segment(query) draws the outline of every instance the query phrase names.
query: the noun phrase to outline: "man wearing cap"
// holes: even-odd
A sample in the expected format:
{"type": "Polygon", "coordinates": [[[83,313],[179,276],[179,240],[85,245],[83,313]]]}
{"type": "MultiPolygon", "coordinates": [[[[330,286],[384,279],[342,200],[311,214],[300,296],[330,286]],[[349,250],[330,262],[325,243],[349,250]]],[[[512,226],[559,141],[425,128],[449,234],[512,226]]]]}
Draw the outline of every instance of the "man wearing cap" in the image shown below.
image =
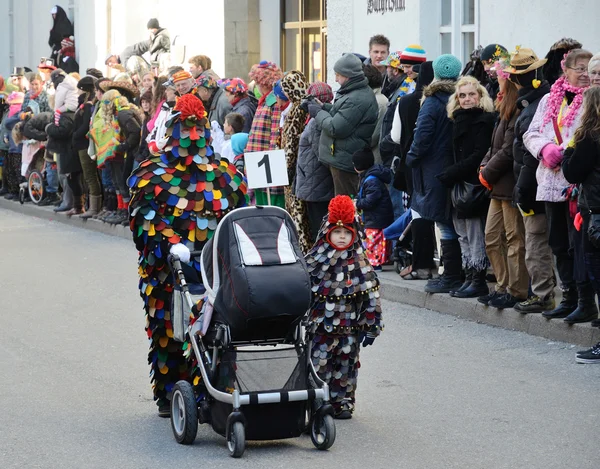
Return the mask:
{"type": "Polygon", "coordinates": [[[11,75],[10,76],[10,83],[11,83],[18,87],[20,92],[24,93],[26,91],[25,68],[23,67],[14,67],[11,75]]]}
{"type": "Polygon", "coordinates": [[[489,44],[481,51],[480,59],[488,76],[488,83],[484,84],[486,89],[491,98],[495,101],[499,91],[499,85],[495,68],[493,66],[495,62],[499,60],[500,56],[508,54],[507,48],[499,44],[489,44]]]}
{"type": "Polygon", "coordinates": [[[208,118],[210,122],[216,121],[222,129],[225,121],[225,116],[233,110],[232,106],[226,96],[223,89],[219,87],[216,80],[207,72],[203,72],[196,80],[197,90],[198,95],[203,102],[205,107],[208,111],[208,118]]]}
{"type": "Polygon", "coordinates": [[[231,78],[219,82],[219,86],[224,89],[224,93],[232,107],[232,112],[240,114],[244,117],[244,126],[242,132],[249,133],[251,129],[252,123],[257,107],[257,101],[255,97],[248,94],[248,85],[240,78],[231,78]]]}
{"type": "Polygon", "coordinates": [[[52,71],[56,70],[53,59],[46,58],[42,57],[38,66],[38,70],[43,80],[44,84],[44,90],[48,96],[53,96],[55,92],[51,79],[51,75],[52,71]]]}
{"type": "Polygon", "coordinates": [[[368,84],[368,80],[364,74],[361,61],[354,54],[345,54],[334,64],[335,80],[340,86],[334,104],[323,104],[316,100],[309,101],[307,105],[310,116],[315,118],[322,130],[319,143],[319,160],[330,167],[334,185],[335,195],[343,195],[356,196],[358,192],[358,175],[355,171],[351,156],[358,150],[366,147],[370,147],[372,135],[375,129],[378,118],[378,105],[374,94],[368,84]]]}
{"type": "Polygon", "coordinates": [[[171,47],[169,32],[164,28],[160,27],[158,19],[153,18],[148,21],[147,26],[150,36],[150,43],[149,51],[152,62],[162,63],[167,58],[170,53],[171,47]]]}
{"type": "Polygon", "coordinates": [[[515,184],[513,199],[522,213],[525,230],[525,264],[530,277],[532,295],[525,301],[515,305],[514,309],[523,313],[536,313],[553,310],[555,306],[554,293],[555,288],[552,252],[548,241],[549,236],[544,202],[536,202],[537,184],[536,173],[540,161],[524,146],[523,137],[532,121],[542,97],[550,92],[550,84],[543,78],[542,69],[547,59],[538,60],[534,51],[528,48],[521,48],[511,55],[510,68],[503,71],[510,73],[510,79],[516,86],[518,90],[517,108],[521,111],[515,124],[513,152],[514,162],[515,184]]]}

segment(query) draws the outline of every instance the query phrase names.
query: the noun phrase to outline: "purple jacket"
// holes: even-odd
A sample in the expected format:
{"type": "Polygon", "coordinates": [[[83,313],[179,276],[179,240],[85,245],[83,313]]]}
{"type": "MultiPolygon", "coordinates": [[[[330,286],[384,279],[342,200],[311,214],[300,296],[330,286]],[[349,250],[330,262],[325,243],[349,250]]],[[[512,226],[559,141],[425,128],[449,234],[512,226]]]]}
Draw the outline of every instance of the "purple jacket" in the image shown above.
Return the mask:
{"type": "MultiPolygon", "coordinates": [[[[548,101],[550,94],[546,94],[541,100],[534,117],[528,129],[523,138],[524,144],[528,151],[540,161],[542,158],[541,151],[548,144],[552,143],[557,144],[553,123],[549,122],[542,127],[543,120],[548,107],[548,101]]],[[[562,193],[563,189],[570,185],[565,178],[559,166],[555,170],[548,168],[543,164],[539,164],[536,174],[538,185],[536,200],[547,202],[562,202],[566,200],[562,193]]],[[[569,128],[563,126],[561,133],[563,141],[561,146],[564,150],[573,138],[576,130],[579,127],[583,110],[582,105],[569,128]]]]}

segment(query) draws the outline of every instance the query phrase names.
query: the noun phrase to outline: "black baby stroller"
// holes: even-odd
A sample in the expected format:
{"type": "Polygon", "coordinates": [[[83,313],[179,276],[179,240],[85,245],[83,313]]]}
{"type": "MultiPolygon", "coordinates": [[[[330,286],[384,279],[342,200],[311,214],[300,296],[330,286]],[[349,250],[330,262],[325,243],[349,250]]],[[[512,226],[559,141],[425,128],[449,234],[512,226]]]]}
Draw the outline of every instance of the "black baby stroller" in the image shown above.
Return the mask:
{"type": "Polygon", "coordinates": [[[173,306],[175,339],[190,341],[202,380],[180,381],[174,387],[171,400],[171,422],[175,439],[182,444],[190,444],[195,440],[198,423],[210,423],[216,432],[226,437],[230,454],[237,458],[243,454],[246,440],[271,440],[297,437],[308,430],[317,449],[328,449],[335,441],[335,428],[328,386],[317,375],[310,359],[310,349],[303,339],[302,324],[311,303],[311,284],[302,253],[298,246],[296,229],[288,213],[277,207],[250,207],[233,210],[222,219],[213,237],[202,250],[200,260],[203,286],[188,285],[181,264],[176,256],[170,257],[178,285],[173,300],[184,307],[173,306]],[[186,313],[201,295],[204,287],[206,291],[200,310],[194,305],[196,320],[186,329],[186,313]]]}

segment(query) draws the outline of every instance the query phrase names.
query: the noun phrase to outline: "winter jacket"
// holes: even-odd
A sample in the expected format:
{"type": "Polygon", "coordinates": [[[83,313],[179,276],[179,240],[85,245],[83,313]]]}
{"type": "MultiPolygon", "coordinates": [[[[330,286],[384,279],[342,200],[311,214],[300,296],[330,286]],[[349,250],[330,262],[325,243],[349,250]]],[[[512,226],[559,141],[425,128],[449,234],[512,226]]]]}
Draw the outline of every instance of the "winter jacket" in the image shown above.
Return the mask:
{"type": "Polygon", "coordinates": [[[69,174],[83,171],[82,170],[77,152],[73,149],[72,140],[74,125],[74,112],[66,112],[61,114],[57,125],[52,121],[47,128],[48,141],[47,148],[49,152],[58,154],[58,166],[60,169],[60,174],[69,174]]]}
{"type": "Polygon", "coordinates": [[[42,91],[36,98],[32,99],[31,96],[31,91],[28,91],[25,95],[23,103],[21,107],[21,112],[26,112],[28,107],[30,106],[30,102],[32,101],[36,102],[39,108],[39,112],[51,112],[54,110],[50,106],[48,102],[48,96],[46,92],[42,91]]]}
{"type": "Polygon", "coordinates": [[[70,111],[75,112],[78,107],[78,97],[79,95],[77,87],[77,80],[70,76],[66,76],[62,82],[57,87],[55,95],[55,110],[62,112],[70,111]]]}
{"type": "Polygon", "coordinates": [[[375,163],[378,164],[382,162],[379,146],[383,121],[388,105],[388,100],[381,92],[381,88],[373,89],[378,106],[379,111],[378,118],[374,133],[371,138],[371,148],[373,152],[375,159],[375,163]]]}
{"type": "Polygon", "coordinates": [[[150,43],[149,51],[152,61],[159,61],[162,55],[170,52],[171,45],[170,40],[170,36],[167,30],[163,28],[160,28],[155,35],[151,38],[150,43]]]}
{"type": "Polygon", "coordinates": [[[298,199],[310,202],[329,202],[334,196],[334,188],[331,173],[328,167],[322,164],[319,160],[319,142],[321,131],[316,120],[312,118],[305,127],[300,137],[297,165],[296,180],[294,192],[298,199]]]}
{"type": "Polygon", "coordinates": [[[392,201],[387,186],[391,182],[392,176],[391,169],[380,165],[375,165],[360,174],[359,189],[356,201],[356,208],[363,212],[362,217],[365,228],[380,229],[386,228],[393,223],[394,219],[392,201]]]}
{"type": "Polygon", "coordinates": [[[479,184],[478,171],[482,161],[490,148],[495,121],[495,112],[485,112],[480,107],[471,109],[459,109],[454,113],[453,140],[453,147],[454,163],[437,176],[440,181],[450,188],[457,183],[464,181],[473,184],[479,184]]]}
{"type": "Polygon", "coordinates": [[[6,121],[8,118],[8,109],[3,115],[2,120],[0,124],[0,151],[9,151],[9,135],[10,131],[6,127],[6,121]]]}
{"type": "Polygon", "coordinates": [[[88,150],[89,142],[87,135],[90,129],[90,123],[92,115],[93,105],[91,101],[87,101],[89,102],[83,103],[83,107],[80,107],[75,114],[74,119],[73,142],[73,147],[75,151],[84,150],[88,150]]]}
{"type": "Polygon", "coordinates": [[[509,121],[505,120],[501,120],[497,123],[492,136],[492,144],[490,149],[481,164],[484,166],[481,170],[482,177],[492,186],[491,198],[501,200],[507,200],[512,201],[515,182],[513,167],[514,163],[513,152],[514,136],[515,126],[518,116],[518,110],[509,121]]]}
{"type": "Polygon", "coordinates": [[[132,109],[123,109],[117,113],[117,118],[124,140],[117,148],[117,152],[120,154],[135,157],[140,143],[141,135],[141,120],[137,112],[132,109]]]}
{"type": "Polygon", "coordinates": [[[245,120],[244,125],[242,132],[249,133],[251,129],[254,116],[256,112],[257,106],[257,100],[253,97],[248,96],[243,98],[236,103],[233,107],[232,112],[237,113],[243,116],[245,120]]]}
{"type": "MultiPolygon", "coordinates": [[[[540,161],[542,158],[541,151],[547,144],[556,143],[556,137],[553,123],[549,122],[543,125],[544,117],[548,108],[548,102],[550,94],[546,94],[541,100],[528,130],[524,135],[523,139],[526,149],[535,157],[540,161]]],[[[566,199],[562,194],[563,189],[569,185],[562,172],[548,168],[543,164],[539,164],[536,173],[538,184],[536,200],[547,202],[562,202],[566,199]]],[[[561,133],[563,141],[561,146],[564,150],[574,136],[576,130],[580,124],[583,111],[583,106],[581,106],[570,127],[563,126],[561,133]]]]}
{"type": "Polygon", "coordinates": [[[322,130],[320,138],[319,157],[321,162],[347,172],[354,172],[352,157],[353,153],[358,149],[370,146],[371,138],[376,126],[378,115],[378,107],[376,99],[372,91],[369,87],[367,78],[362,76],[351,79],[341,87],[333,104],[324,104],[322,110],[318,112],[315,118],[322,130]]]}
{"type": "Polygon", "coordinates": [[[542,97],[550,91],[550,86],[546,81],[538,88],[529,87],[519,90],[517,105],[521,111],[515,125],[515,135],[513,147],[513,154],[514,160],[513,169],[516,182],[513,197],[514,202],[519,204],[525,213],[533,210],[535,214],[540,214],[545,213],[545,204],[541,202],[536,202],[537,185],[536,173],[539,162],[527,149],[524,144],[523,138],[532,121],[542,97]]]}
{"type": "Polygon", "coordinates": [[[48,139],[45,129],[48,124],[54,121],[54,114],[51,112],[44,112],[33,116],[28,119],[23,127],[23,134],[26,138],[42,142],[48,139]]]}
{"type": "Polygon", "coordinates": [[[22,153],[22,148],[23,144],[16,145],[13,139],[12,135],[12,131],[15,126],[20,120],[19,112],[18,111],[11,115],[9,111],[9,116],[4,123],[7,131],[7,135],[9,144],[9,150],[8,148],[9,153],[22,153]]]}
{"type": "Polygon", "coordinates": [[[57,12],[53,22],[53,26],[50,32],[48,44],[52,49],[52,54],[54,59],[62,47],[61,42],[64,38],[69,37],[74,35],[74,28],[65,11],[63,8],[57,5],[57,12]]]}
{"type": "Polygon", "coordinates": [[[217,121],[220,126],[223,129],[224,124],[226,115],[232,112],[232,107],[227,98],[223,89],[218,87],[211,100],[210,108],[208,114],[209,122],[217,121]]]}
{"type": "Polygon", "coordinates": [[[435,177],[454,162],[452,143],[453,122],[447,116],[446,108],[449,97],[455,91],[455,82],[442,80],[432,82],[423,92],[422,106],[418,115],[414,139],[406,158],[406,166],[412,169],[413,190],[411,202],[411,207],[425,219],[438,222],[451,223],[451,210],[449,194],[449,189],[435,177]]]}
{"type": "Polygon", "coordinates": [[[562,164],[562,172],[569,183],[580,184],[580,193],[578,199],[578,205],[584,214],[594,213],[596,214],[600,213],[600,142],[587,136],[578,142],[574,148],[568,148],[565,152],[562,164]]]}
{"type": "Polygon", "coordinates": [[[135,156],[135,160],[138,162],[141,162],[150,157],[150,153],[146,139],[147,139],[149,133],[148,124],[150,117],[149,115],[146,115],[144,122],[142,123],[140,144],[139,145],[138,150],[135,156]]]}
{"type": "Polygon", "coordinates": [[[396,152],[401,159],[400,164],[395,168],[394,185],[395,188],[406,192],[410,195],[413,191],[412,172],[406,165],[406,158],[413,142],[415,130],[424,88],[433,82],[434,76],[432,62],[426,62],[421,65],[421,70],[417,79],[415,92],[408,95],[399,101],[394,117],[393,129],[390,136],[393,142],[399,145],[396,152]]]}
{"type": "Polygon", "coordinates": [[[380,151],[381,157],[385,165],[390,166],[395,156],[401,157],[401,148],[392,138],[391,134],[395,114],[400,101],[405,97],[413,93],[416,88],[416,82],[405,75],[403,75],[399,86],[390,97],[385,114],[383,119],[380,138],[380,151]]]}
{"type": "Polygon", "coordinates": [[[127,68],[127,64],[130,58],[134,56],[143,56],[143,54],[149,51],[152,44],[151,39],[146,39],[148,40],[141,41],[131,46],[126,47],[119,56],[120,64],[127,68]]]}

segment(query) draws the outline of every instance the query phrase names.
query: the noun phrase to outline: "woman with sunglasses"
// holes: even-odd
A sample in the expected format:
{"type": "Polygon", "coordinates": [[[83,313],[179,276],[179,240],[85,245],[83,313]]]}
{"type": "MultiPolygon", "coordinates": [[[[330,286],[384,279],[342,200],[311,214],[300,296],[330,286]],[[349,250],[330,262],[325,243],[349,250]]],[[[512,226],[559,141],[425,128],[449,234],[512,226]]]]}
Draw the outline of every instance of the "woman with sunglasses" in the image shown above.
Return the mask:
{"type": "Polygon", "coordinates": [[[550,246],[555,258],[563,296],[561,303],[553,310],[542,313],[547,318],[563,318],[570,324],[589,321],[597,317],[598,312],[594,297],[594,291],[587,277],[583,260],[583,249],[581,237],[573,225],[573,219],[577,210],[576,193],[566,180],[560,168],[565,149],[571,146],[576,131],[580,124],[583,108],[583,92],[591,85],[587,67],[593,54],[585,50],[575,49],[567,54],[562,63],[563,75],[552,86],[549,94],[542,98],[529,129],[524,135],[524,144],[528,151],[541,162],[537,170],[538,187],[536,200],[545,202],[550,246]]]}

